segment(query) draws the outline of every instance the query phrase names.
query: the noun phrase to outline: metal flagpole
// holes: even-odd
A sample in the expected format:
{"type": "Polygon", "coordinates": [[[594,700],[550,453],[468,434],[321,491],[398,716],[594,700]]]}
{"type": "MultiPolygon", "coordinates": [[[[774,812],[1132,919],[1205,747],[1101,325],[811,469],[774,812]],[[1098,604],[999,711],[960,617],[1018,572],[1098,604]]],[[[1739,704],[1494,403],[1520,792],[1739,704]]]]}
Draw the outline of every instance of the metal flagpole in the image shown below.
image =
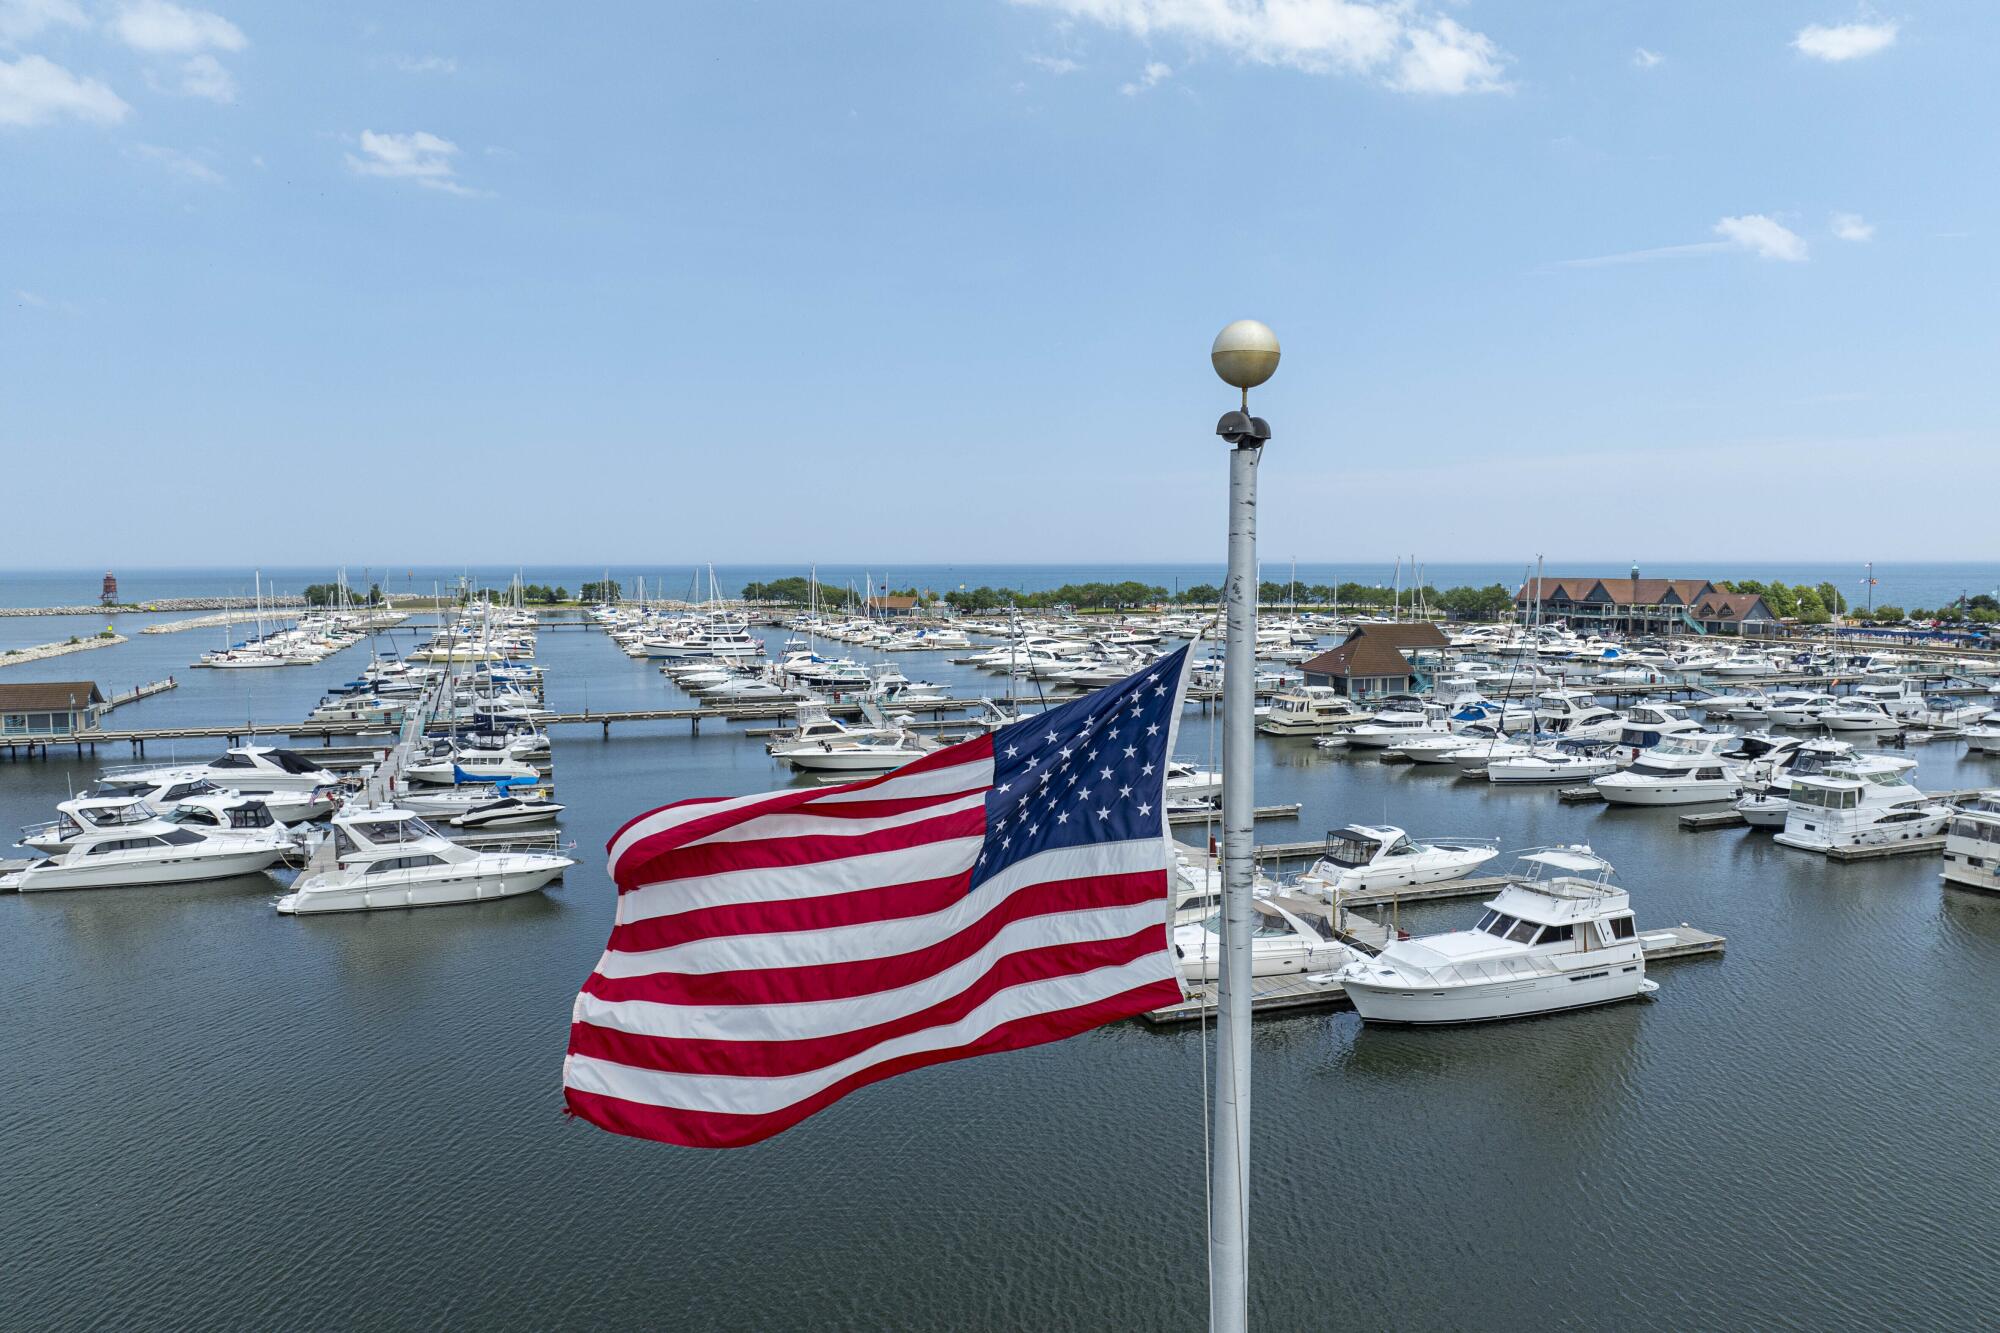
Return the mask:
{"type": "Polygon", "coordinates": [[[1254,839],[1254,707],[1257,600],[1256,471],[1270,429],[1262,419],[1248,415],[1247,393],[1275,373],[1280,351],[1273,331],[1259,322],[1246,320],[1229,324],[1215,339],[1210,358],[1220,378],[1242,391],[1242,409],[1223,415],[1216,432],[1231,444],[1228,567],[1224,596],[1227,633],[1224,669],[1223,732],[1223,947],[1220,962],[1217,1069],[1211,1161],[1211,1328],[1219,1333],[1242,1333],[1248,1323],[1247,1252],[1251,1115],[1252,905],[1254,839]]]}

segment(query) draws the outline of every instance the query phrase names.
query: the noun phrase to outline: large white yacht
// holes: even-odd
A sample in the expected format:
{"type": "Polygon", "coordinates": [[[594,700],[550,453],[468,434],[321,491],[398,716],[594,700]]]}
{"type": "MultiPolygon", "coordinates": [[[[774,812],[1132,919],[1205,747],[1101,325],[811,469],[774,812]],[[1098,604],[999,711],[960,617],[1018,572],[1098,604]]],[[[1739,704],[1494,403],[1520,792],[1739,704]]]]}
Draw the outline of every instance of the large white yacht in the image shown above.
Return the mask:
{"type": "Polygon", "coordinates": [[[1884,845],[1934,836],[1941,832],[1952,813],[1951,806],[1926,796],[1907,779],[1914,765],[1909,760],[1874,755],[1857,755],[1831,763],[1820,773],[1792,778],[1787,820],[1775,840],[1784,845],[1821,852],[1844,847],[1884,845]]]}
{"type": "Polygon", "coordinates": [[[1499,855],[1496,843],[1489,839],[1413,840],[1399,827],[1353,824],[1329,832],[1322,856],[1294,882],[1293,892],[1308,892],[1332,901],[1333,894],[1416,885],[1464,878],[1499,855]]]}
{"type": "Polygon", "coordinates": [[[1841,701],[1837,707],[1823,711],[1818,718],[1819,723],[1835,734],[1850,733],[1879,734],[1902,730],[1908,723],[1881,700],[1851,697],[1841,701]]]}
{"type": "Polygon", "coordinates": [[[1281,691],[1273,697],[1268,709],[1259,713],[1256,724],[1257,731],[1275,735],[1311,735],[1326,734],[1368,721],[1374,716],[1372,712],[1355,706],[1349,699],[1330,687],[1307,685],[1281,691]]]}
{"type": "Polygon", "coordinates": [[[2000,789],[1983,792],[1957,811],[1947,826],[1941,878],[1945,883],[2000,894],[2000,789]]]}
{"type": "Polygon", "coordinates": [[[330,834],[315,850],[311,863],[275,905],[280,914],[306,914],[463,904],[519,895],[544,888],[575,862],[551,850],[478,850],[448,841],[416,814],[394,807],[344,811],[333,820],[330,834]]]}
{"type": "Polygon", "coordinates": [[[169,784],[205,779],[220,787],[248,794],[269,793],[313,793],[316,789],[338,787],[340,777],[291,749],[254,745],[237,746],[203,765],[133,766],[104,769],[103,778],[113,782],[169,784]]]}
{"type": "Polygon", "coordinates": [[[1723,752],[1741,739],[1733,733],[1692,732],[1670,735],[1623,770],[1595,778],[1591,784],[1611,804],[1660,806],[1710,803],[1735,799],[1740,785],[1737,767],[1721,757],[1723,752]]]}
{"type": "Polygon", "coordinates": [[[1965,727],[1960,733],[1967,743],[1968,752],[1983,753],[2000,753],[2000,709],[1986,713],[1971,725],[1965,727]]]}
{"type": "Polygon", "coordinates": [[[218,785],[201,776],[163,779],[99,778],[88,794],[95,797],[114,797],[143,801],[156,812],[170,811],[181,801],[197,797],[251,795],[263,803],[277,822],[290,826],[327,815],[340,806],[342,789],[333,785],[320,786],[307,791],[247,793],[218,785]]]}
{"type": "Polygon", "coordinates": [[[1620,764],[1613,741],[1563,738],[1551,744],[1537,746],[1527,753],[1491,757],[1485,766],[1485,776],[1489,782],[1497,784],[1532,784],[1580,782],[1616,772],[1620,764]]]}
{"type": "Polygon", "coordinates": [[[1354,726],[1341,733],[1350,747],[1384,749],[1426,734],[1450,734],[1452,727],[1441,706],[1420,706],[1388,710],[1377,714],[1371,721],[1354,726]]]}
{"type": "Polygon", "coordinates": [[[1645,978],[1644,950],[1625,891],[1611,884],[1612,867],[1584,846],[1544,848],[1522,855],[1523,870],[1488,903],[1474,929],[1390,942],[1378,957],[1347,965],[1338,975],[1347,996],[1366,1022],[1422,1025],[1476,1022],[1561,1011],[1629,999],[1657,988],[1645,978]]]}
{"type": "Polygon", "coordinates": [[[1820,692],[1790,690],[1773,692],[1768,697],[1763,710],[1763,719],[1773,724],[1791,727],[1808,727],[1817,725],[1822,715],[1839,706],[1839,701],[1830,695],[1820,692]]]}
{"type": "Polygon", "coordinates": [[[206,833],[154,822],[126,831],[123,836],[82,841],[0,877],[0,890],[38,891],[130,887],[204,881],[267,870],[293,849],[292,840],[276,825],[260,831],[206,833]]]}
{"type": "MultiPolygon", "coordinates": [[[[1365,958],[1363,954],[1333,937],[1330,925],[1315,914],[1293,911],[1268,898],[1253,899],[1252,975],[1261,976],[1331,971],[1365,958]]],[[[1200,920],[1173,929],[1173,949],[1184,977],[1190,980],[1213,980],[1219,978],[1222,950],[1220,909],[1200,920]]]]}

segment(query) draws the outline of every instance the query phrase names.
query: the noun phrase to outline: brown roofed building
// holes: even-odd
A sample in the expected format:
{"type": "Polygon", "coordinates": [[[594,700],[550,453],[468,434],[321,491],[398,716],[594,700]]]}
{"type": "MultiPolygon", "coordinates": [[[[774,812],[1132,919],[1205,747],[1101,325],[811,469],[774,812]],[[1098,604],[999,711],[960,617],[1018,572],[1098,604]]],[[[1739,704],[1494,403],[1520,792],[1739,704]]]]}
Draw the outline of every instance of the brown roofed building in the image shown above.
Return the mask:
{"type": "Polygon", "coordinates": [[[29,682],[0,684],[0,740],[66,736],[92,725],[103,710],[105,700],[93,681],[29,682]]]}
{"type": "Polygon", "coordinates": [[[1630,577],[1547,579],[1526,581],[1516,595],[1516,607],[1524,616],[1532,614],[1539,603],[1542,620],[1564,620],[1574,629],[1612,629],[1631,634],[1673,634],[1690,629],[1689,618],[1695,604],[1719,591],[1712,582],[1702,579],[1643,579],[1635,567],[1630,577]]]}
{"type": "Polygon", "coordinates": [[[1709,633],[1747,634],[1767,636],[1785,633],[1784,624],[1771,613],[1761,595],[1718,590],[1700,599],[1691,612],[1709,633]]]}
{"type": "Polygon", "coordinates": [[[1342,644],[1305,662],[1302,666],[1306,684],[1329,686],[1347,697],[1364,698],[1412,691],[1417,672],[1405,653],[1423,650],[1449,648],[1449,641],[1436,625],[1426,622],[1384,624],[1363,624],[1357,627],[1342,644]]]}

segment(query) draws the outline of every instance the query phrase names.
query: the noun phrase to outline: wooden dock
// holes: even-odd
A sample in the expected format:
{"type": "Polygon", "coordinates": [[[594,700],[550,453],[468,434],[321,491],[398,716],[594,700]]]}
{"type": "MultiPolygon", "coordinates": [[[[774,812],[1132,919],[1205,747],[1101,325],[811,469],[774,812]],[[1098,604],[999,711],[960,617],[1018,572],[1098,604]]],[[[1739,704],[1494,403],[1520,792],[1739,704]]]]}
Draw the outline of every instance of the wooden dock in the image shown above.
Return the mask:
{"type": "Polygon", "coordinates": [[[1559,799],[1566,804],[1592,803],[1604,801],[1603,794],[1593,786],[1559,788],[1558,793],[1559,799]]]}
{"type": "MultiPolygon", "coordinates": [[[[1219,826],[1221,822],[1221,810],[1192,810],[1168,811],[1169,824],[1194,824],[1212,821],[1219,826]]],[[[1255,807],[1254,818],[1258,820],[1296,818],[1302,807],[1301,803],[1291,803],[1255,807]]]]}
{"type": "Polygon", "coordinates": [[[1683,831],[1700,831],[1717,828],[1747,826],[1747,821],[1741,812],[1732,808],[1727,810],[1684,814],[1679,817],[1678,826],[1683,831]]]}
{"type": "Polygon", "coordinates": [[[1823,853],[1828,859],[1840,863],[1847,863],[1923,854],[1934,854],[1942,851],[1946,840],[1943,834],[1879,845],[1832,848],[1823,853]]]}

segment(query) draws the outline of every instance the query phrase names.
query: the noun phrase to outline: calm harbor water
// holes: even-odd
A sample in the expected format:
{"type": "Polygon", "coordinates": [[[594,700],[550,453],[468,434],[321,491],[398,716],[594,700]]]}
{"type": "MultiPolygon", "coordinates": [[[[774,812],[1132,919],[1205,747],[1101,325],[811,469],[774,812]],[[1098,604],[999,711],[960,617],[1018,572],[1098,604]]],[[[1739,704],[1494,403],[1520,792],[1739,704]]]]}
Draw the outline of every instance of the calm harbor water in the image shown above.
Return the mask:
{"type": "MultiPolygon", "coordinates": [[[[552,1327],[1195,1329],[1204,1322],[1202,1035],[1123,1024],[1055,1046],[926,1070],[866,1089],[772,1142],[723,1154],[619,1140],[562,1117],[559,1079],[570,1001],[607,935],[613,895],[600,850],[613,828],[650,804],[788,782],[757,744],[662,724],[557,735],[556,786],[582,863],[550,893],[479,907],[295,921],[270,910],[277,883],[264,877],[182,888],[0,897],[1,1082],[0,1325],[19,1328],[552,1327]]],[[[1496,834],[1507,847],[1586,840],[1619,866],[1644,926],[1684,921],[1729,936],[1727,957],[1659,966],[1657,1000],[1542,1020],[1436,1033],[1364,1030],[1350,1013],[1257,1022],[1253,1315],[1264,1328],[1933,1328],[1989,1325],[2000,1294],[1991,1238],[2000,1226],[2000,1139],[1988,1132],[2000,1075],[1983,1042],[2000,1022],[2000,901],[1940,888],[1934,857],[1836,866],[1741,830],[1681,834],[1670,811],[1610,810],[1259,738],[1258,800],[1303,802],[1301,820],[1263,825],[1265,839],[1305,838],[1347,819],[1390,820],[1421,834],[1496,834]]],[[[183,679],[180,690],[119,710],[119,724],[295,718],[366,658],[355,648],[313,668],[187,672],[207,636],[196,630],[40,664],[35,678],[183,679]]],[[[594,632],[560,628],[540,638],[553,706],[611,708],[678,701],[665,679],[594,632]]],[[[97,765],[61,758],[0,764],[0,827],[42,818],[97,765]]],[[[2000,785],[2000,764],[1947,743],[1915,749],[1926,789],[2000,785]]],[[[999,683],[925,654],[896,654],[898,666],[968,693],[999,683]]],[[[1477,914],[1470,902],[1405,913],[1405,925],[1435,929],[1477,914]]],[[[1211,720],[1189,713],[1180,753],[1211,756],[1211,720]]]]}

